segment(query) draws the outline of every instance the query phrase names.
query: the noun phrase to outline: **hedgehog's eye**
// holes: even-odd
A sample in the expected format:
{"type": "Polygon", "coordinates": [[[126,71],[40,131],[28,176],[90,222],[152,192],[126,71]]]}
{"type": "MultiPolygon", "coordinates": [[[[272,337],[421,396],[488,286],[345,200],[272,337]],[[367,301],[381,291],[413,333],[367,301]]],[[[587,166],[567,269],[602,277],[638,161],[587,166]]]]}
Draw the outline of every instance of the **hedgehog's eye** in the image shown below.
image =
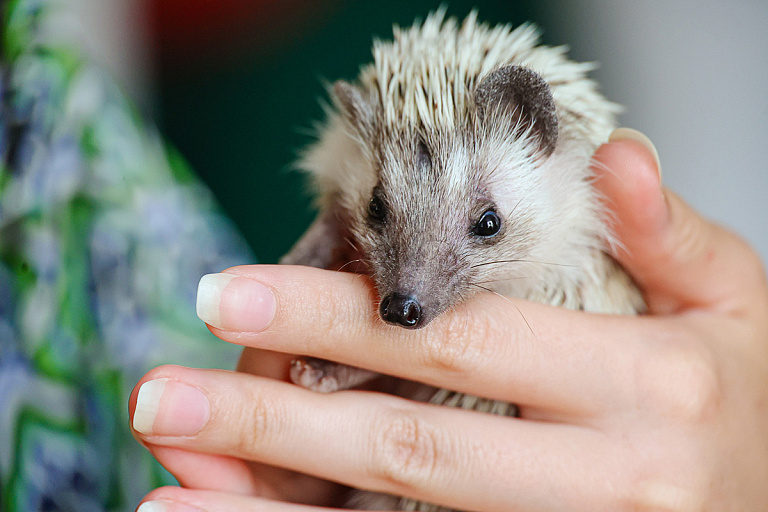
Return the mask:
{"type": "Polygon", "coordinates": [[[473,234],[483,237],[490,237],[495,235],[500,231],[501,225],[501,221],[498,215],[492,210],[487,210],[481,217],[472,229],[473,234]]]}
{"type": "Polygon", "coordinates": [[[371,219],[377,222],[383,222],[386,217],[386,208],[384,204],[382,199],[377,195],[373,195],[368,205],[368,214],[371,219]]]}

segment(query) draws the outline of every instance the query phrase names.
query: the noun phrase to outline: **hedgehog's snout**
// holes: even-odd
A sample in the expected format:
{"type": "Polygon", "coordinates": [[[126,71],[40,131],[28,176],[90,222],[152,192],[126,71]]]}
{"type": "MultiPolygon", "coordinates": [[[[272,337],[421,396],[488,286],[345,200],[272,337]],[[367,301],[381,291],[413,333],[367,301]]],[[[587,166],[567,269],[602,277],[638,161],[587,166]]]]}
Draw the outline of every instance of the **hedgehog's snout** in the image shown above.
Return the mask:
{"type": "Polygon", "coordinates": [[[386,296],[382,301],[380,307],[380,314],[382,319],[389,323],[412,329],[420,327],[423,325],[422,309],[420,303],[415,297],[404,295],[397,293],[393,293],[386,296]]]}

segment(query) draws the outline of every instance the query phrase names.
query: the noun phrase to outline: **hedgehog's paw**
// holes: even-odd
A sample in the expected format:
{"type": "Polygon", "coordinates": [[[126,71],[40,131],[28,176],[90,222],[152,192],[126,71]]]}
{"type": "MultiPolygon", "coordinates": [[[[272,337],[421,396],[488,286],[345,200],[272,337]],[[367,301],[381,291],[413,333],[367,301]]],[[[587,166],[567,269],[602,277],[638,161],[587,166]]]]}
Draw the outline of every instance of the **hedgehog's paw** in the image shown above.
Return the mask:
{"type": "Polygon", "coordinates": [[[296,384],[316,392],[328,393],[351,388],[364,384],[379,376],[376,372],[316,358],[306,357],[301,357],[292,361],[290,371],[290,378],[296,384]]]}
{"type": "Polygon", "coordinates": [[[324,393],[328,393],[340,390],[339,382],[335,374],[338,373],[334,367],[340,366],[339,364],[324,360],[315,358],[302,358],[295,359],[291,362],[290,375],[291,380],[296,384],[313,391],[324,393]]]}

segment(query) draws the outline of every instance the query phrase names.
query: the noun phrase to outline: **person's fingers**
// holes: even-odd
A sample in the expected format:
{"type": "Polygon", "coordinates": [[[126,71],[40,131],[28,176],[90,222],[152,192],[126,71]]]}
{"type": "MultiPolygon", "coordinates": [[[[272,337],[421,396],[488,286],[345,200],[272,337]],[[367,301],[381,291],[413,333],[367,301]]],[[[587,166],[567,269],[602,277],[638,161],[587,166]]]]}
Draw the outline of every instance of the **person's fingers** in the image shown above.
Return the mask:
{"type": "Polygon", "coordinates": [[[163,467],[169,471],[182,486],[192,488],[247,495],[259,496],[270,499],[283,499],[276,487],[256,477],[248,462],[237,458],[191,451],[183,449],[151,444],[146,444],[147,448],[163,467]]]}
{"type": "Polygon", "coordinates": [[[414,498],[466,510],[572,510],[607,509],[606,503],[624,500],[632,489],[628,482],[616,480],[632,475],[632,470],[618,471],[632,450],[616,450],[611,437],[590,427],[527,421],[452,408],[417,403],[383,394],[358,391],[319,394],[279,381],[231,372],[165,367],[151,372],[141,384],[132,423],[145,442],[237,457],[282,467],[364,489],[414,498]],[[205,411],[204,422],[189,422],[179,411],[201,408],[185,388],[195,388],[205,411]],[[155,387],[160,382],[160,397],[156,389],[142,395],[145,386],[155,387]],[[584,468],[590,468],[590,478],[582,478],[584,468]],[[552,478],[551,472],[556,466],[560,476],[552,478]]]}
{"type": "Polygon", "coordinates": [[[149,451],[178,481],[181,486],[195,489],[208,490],[305,504],[326,505],[336,500],[342,489],[338,485],[296,472],[244,460],[239,458],[153,444],[146,444],[149,451]]]}
{"type": "Polygon", "coordinates": [[[659,165],[653,145],[644,136],[632,130],[620,129],[613,133],[610,142],[600,147],[594,157],[594,169],[597,175],[596,185],[606,198],[615,220],[613,228],[619,242],[616,248],[616,257],[629,272],[644,292],[650,312],[665,314],[693,308],[709,307],[725,311],[740,311],[755,306],[747,302],[750,297],[765,295],[751,292],[758,287],[766,287],[760,259],[739,237],[700,216],[672,192],[660,187],[659,165]]]}
{"type": "MultiPolygon", "coordinates": [[[[248,461],[238,457],[214,452],[205,453],[192,447],[185,449],[153,443],[133,429],[133,434],[178,481],[181,485],[193,488],[248,495],[312,504],[325,504],[339,492],[339,487],[335,484],[283,469],[248,461]]],[[[205,406],[201,408],[194,406],[194,398],[199,396],[194,390],[186,389],[187,393],[176,394],[176,398],[184,402],[177,410],[176,421],[188,426],[197,422],[205,421],[208,412],[205,406]]],[[[129,399],[129,417],[134,419],[139,395],[138,391],[144,378],[134,389],[129,399]]],[[[159,370],[162,374],[172,376],[183,368],[172,366],[166,366],[159,370]]],[[[144,391],[151,396],[152,392],[149,385],[144,391]]]]}
{"type": "Polygon", "coordinates": [[[638,367],[664,358],[654,350],[686,336],[673,324],[650,325],[651,319],[587,314],[485,294],[455,308],[450,315],[442,315],[424,329],[414,331],[388,326],[376,316],[373,292],[363,276],[292,266],[249,266],[230,269],[228,273],[213,276],[227,282],[214,299],[210,290],[203,293],[217,310],[215,318],[201,314],[218,337],[230,342],[294,354],[314,356],[475,395],[574,414],[587,414],[596,410],[604,412],[634,399],[623,394],[631,389],[638,367]],[[271,299],[248,299],[249,294],[266,293],[271,299]],[[270,310],[270,320],[263,321],[260,308],[270,310]],[[274,301],[265,307],[260,300],[274,301]]]}

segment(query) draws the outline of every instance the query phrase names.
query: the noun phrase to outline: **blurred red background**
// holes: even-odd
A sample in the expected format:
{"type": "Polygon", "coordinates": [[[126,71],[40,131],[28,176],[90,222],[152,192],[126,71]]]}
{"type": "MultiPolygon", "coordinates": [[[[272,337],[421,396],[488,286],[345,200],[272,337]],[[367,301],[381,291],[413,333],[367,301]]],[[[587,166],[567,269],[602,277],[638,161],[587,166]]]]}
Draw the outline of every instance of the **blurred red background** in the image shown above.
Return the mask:
{"type": "Polygon", "coordinates": [[[268,55],[298,39],[301,34],[323,25],[323,20],[333,13],[343,0],[145,0],[150,30],[154,41],[155,63],[160,69],[194,70],[202,66],[207,68],[225,66],[243,56],[250,58],[268,55]]]}

